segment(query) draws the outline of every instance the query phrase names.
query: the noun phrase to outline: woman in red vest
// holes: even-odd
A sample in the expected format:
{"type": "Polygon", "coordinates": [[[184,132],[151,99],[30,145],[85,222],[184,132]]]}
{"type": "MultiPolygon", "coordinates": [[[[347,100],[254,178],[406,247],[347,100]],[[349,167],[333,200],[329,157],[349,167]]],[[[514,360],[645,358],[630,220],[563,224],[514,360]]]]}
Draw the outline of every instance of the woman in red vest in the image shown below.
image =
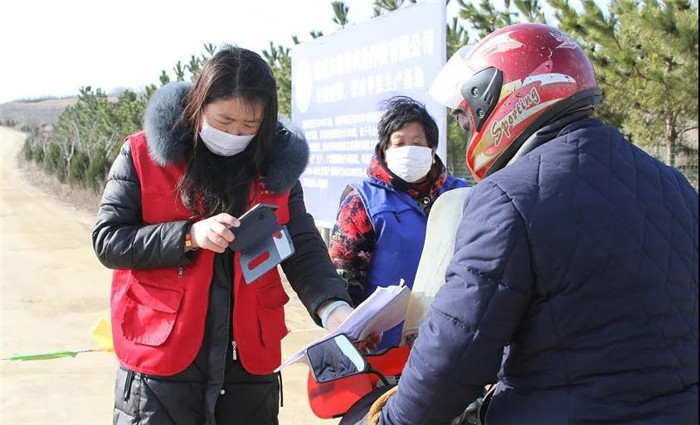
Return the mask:
{"type": "Polygon", "coordinates": [[[116,382],[114,423],[145,424],[277,424],[280,378],[272,372],[281,362],[280,341],[288,333],[284,319],[284,304],[289,300],[276,268],[250,284],[244,282],[238,263],[239,254],[227,248],[234,237],[229,227],[241,225],[236,219],[256,203],[275,203],[278,221],[288,227],[296,253],[282,264],[286,277],[315,322],[333,330],[352,310],[344,282],[338,277],[310,215],[306,212],[299,177],[308,162],[308,147],[303,136],[284,127],[277,120],[278,107],[275,80],[267,63],[257,54],[238,47],[225,47],[207,62],[194,85],[173,82],[156,91],[145,110],[144,131],[128,136],[110,172],[93,232],[93,244],[101,263],[114,270],[111,295],[111,316],[115,349],[120,362],[116,382]]]}

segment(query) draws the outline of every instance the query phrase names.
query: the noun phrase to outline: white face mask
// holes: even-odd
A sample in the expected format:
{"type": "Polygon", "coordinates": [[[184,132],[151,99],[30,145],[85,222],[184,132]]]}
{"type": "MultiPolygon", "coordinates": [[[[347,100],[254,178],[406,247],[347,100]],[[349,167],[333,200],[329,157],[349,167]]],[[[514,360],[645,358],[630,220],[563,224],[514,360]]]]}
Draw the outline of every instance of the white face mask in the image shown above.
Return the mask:
{"type": "Polygon", "coordinates": [[[216,155],[225,156],[233,156],[245,150],[248,145],[255,135],[235,135],[213,128],[205,121],[204,122],[200,134],[201,139],[209,150],[216,155]]]}
{"type": "Polygon", "coordinates": [[[390,148],[385,151],[385,158],[388,168],[397,176],[407,182],[412,183],[417,181],[426,176],[432,167],[433,159],[433,153],[431,148],[420,146],[403,146],[399,147],[390,148]]]}

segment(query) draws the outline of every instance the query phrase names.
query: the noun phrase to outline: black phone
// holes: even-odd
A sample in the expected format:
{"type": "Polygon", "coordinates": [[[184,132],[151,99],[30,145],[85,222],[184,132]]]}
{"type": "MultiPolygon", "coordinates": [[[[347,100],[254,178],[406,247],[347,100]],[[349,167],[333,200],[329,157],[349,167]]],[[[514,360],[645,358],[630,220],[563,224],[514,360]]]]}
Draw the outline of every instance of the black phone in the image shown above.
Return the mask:
{"type": "Polygon", "coordinates": [[[234,251],[243,252],[251,248],[265,238],[273,234],[280,228],[275,211],[278,207],[273,204],[260,203],[254,206],[239,218],[240,223],[240,227],[228,227],[234,235],[234,240],[230,243],[229,248],[234,251]]]}

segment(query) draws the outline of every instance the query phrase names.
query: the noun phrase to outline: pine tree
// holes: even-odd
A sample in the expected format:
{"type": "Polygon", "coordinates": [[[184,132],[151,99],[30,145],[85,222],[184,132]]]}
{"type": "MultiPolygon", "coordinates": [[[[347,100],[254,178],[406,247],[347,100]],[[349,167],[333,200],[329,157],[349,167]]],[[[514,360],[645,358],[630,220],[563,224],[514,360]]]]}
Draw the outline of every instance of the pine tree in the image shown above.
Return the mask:
{"type": "Polygon", "coordinates": [[[483,37],[497,29],[514,23],[513,17],[514,13],[510,11],[510,0],[504,0],[504,11],[500,11],[488,0],[481,0],[478,6],[468,3],[464,0],[457,0],[460,7],[459,15],[461,19],[466,20],[476,31],[479,37],[483,37]]]}
{"type": "MultiPolygon", "coordinates": [[[[447,162],[446,166],[451,174],[471,179],[465,162],[467,141],[464,133],[461,129],[451,113],[447,113],[447,132],[446,136],[447,144],[447,162]]],[[[446,49],[446,56],[448,60],[460,47],[469,44],[469,35],[465,28],[459,21],[457,17],[453,17],[451,24],[447,24],[446,33],[446,38],[447,42],[446,49]]]]}
{"type": "Polygon", "coordinates": [[[287,117],[291,117],[291,58],[289,49],[281,45],[276,45],[270,41],[268,49],[263,50],[263,56],[270,66],[277,83],[278,104],[279,114],[287,117]]]}
{"type": "MultiPolygon", "coordinates": [[[[698,3],[686,0],[613,0],[605,13],[594,0],[582,0],[580,13],[568,0],[548,0],[548,4],[553,8],[556,25],[579,43],[586,52],[594,66],[606,102],[596,114],[609,124],[619,127],[629,139],[672,166],[690,167],[685,173],[697,187],[698,59],[698,3]],[[694,140],[688,137],[694,133],[694,140]]],[[[514,0],[517,11],[513,13],[509,0],[504,1],[504,10],[497,10],[488,0],[482,0],[478,7],[460,0],[460,14],[482,37],[500,27],[514,23],[526,21],[547,23],[537,0],[514,0]]]]}
{"type": "Polygon", "coordinates": [[[334,13],[333,22],[337,24],[343,29],[348,22],[348,17],[349,7],[345,5],[344,1],[334,1],[331,3],[334,13]]]}
{"type": "Polygon", "coordinates": [[[634,143],[642,146],[672,166],[684,164],[693,158],[695,166],[695,180],[697,180],[697,137],[693,144],[687,137],[693,130],[697,135],[698,113],[698,5],[687,0],[613,0],[606,15],[593,0],[584,0],[581,13],[572,9],[566,0],[551,0],[562,29],[574,37],[585,50],[594,65],[600,85],[606,99],[606,106],[619,120],[622,129],[634,143]]]}
{"type": "MultiPolygon", "coordinates": [[[[374,0],[373,9],[375,17],[394,10],[398,9],[403,6],[406,0],[374,0]]],[[[408,3],[416,3],[416,0],[408,0],[407,4],[408,3]]]]}

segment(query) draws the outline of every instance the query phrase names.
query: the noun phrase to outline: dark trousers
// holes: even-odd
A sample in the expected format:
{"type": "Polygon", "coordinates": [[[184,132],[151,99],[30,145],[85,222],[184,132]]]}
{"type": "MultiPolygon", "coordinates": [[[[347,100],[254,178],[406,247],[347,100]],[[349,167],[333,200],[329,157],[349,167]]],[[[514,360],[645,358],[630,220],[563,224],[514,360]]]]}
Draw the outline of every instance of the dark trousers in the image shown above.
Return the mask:
{"type": "Polygon", "coordinates": [[[223,385],[208,384],[206,375],[196,360],[192,365],[182,372],[173,376],[165,377],[136,373],[120,367],[117,372],[113,424],[135,424],[154,425],[169,424],[212,424],[211,416],[215,417],[216,424],[245,425],[277,425],[279,410],[279,385],[278,374],[261,376],[248,374],[238,361],[227,361],[223,385]],[[215,403],[214,413],[208,407],[215,403]]]}

